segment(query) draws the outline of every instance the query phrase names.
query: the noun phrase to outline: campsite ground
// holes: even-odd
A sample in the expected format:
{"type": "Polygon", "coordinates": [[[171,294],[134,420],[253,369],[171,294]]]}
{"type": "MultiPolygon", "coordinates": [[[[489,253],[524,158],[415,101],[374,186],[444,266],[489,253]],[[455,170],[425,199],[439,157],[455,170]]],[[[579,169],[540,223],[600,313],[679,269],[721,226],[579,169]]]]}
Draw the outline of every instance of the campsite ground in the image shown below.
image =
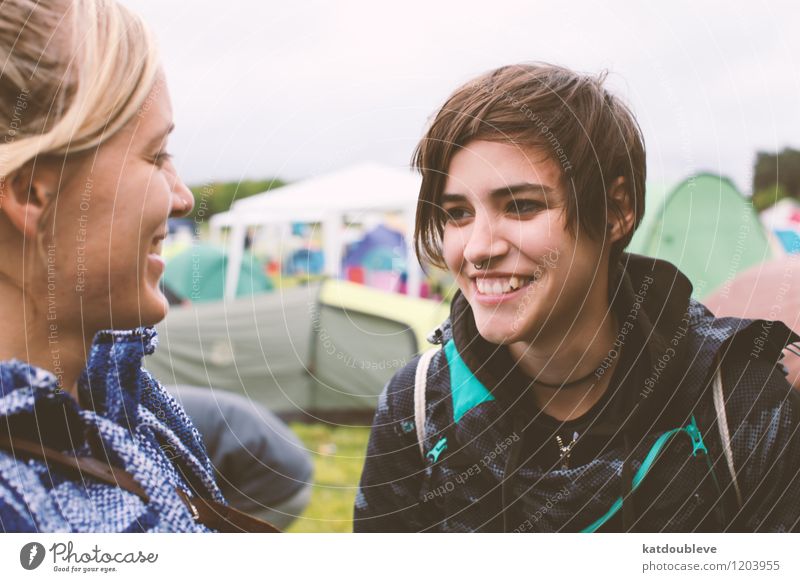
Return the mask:
{"type": "Polygon", "coordinates": [[[342,427],[323,424],[290,423],[291,428],[302,440],[312,455],[314,466],[313,489],[310,503],[304,514],[289,527],[288,532],[351,532],[353,505],[357,487],[361,473],[370,429],[366,427],[342,427]]]}

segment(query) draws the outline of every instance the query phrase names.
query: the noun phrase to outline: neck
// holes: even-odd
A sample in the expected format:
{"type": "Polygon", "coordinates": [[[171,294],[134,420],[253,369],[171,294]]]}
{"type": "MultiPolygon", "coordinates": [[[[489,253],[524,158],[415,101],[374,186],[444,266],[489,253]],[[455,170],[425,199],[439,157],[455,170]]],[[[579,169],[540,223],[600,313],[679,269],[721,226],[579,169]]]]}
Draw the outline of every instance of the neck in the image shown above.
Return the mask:
{"type": "Polygon", "coordinates": [[[508,346],[511,355],[526,375],[541,382],[534,383],[532,387],[539,408],[559,420],[570,420],[578,417],[589,410],[602,396],[608,387],[615,365],[619,358],[612,349],[617,332],[616,315],[608,308],[607,296],[593,306],[587,301],[582,312],[570,320],[576,323],[570,331],[537,338],[535,342],[517,342],[508,346]]]}
{"type": "MultiPolygon", "coordinates": [[[[33,300],[30,293],[26,295],[16,283],[0,275],[0,318],[6,331],[0,335],[0,361],[16,359],[51,372],[59,379],[59,387],[77,399],[77,381],[85,366],[89,348],[92,340],[91,333],[86,337],[81,329],[76,330],[64,323],[60,324],[55,304],[39,303],[33,300]]],[[[45,292],[39,293],[45,301],[53,299],[45,292]]]]}

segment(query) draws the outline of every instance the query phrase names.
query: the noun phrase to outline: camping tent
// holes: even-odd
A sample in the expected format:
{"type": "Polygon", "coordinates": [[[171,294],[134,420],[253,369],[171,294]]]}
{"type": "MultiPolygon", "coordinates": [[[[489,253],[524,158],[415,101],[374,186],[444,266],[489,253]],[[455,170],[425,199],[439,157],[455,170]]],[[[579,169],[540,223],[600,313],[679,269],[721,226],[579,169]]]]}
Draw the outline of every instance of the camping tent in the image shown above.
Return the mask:
{"type": "Polygon", "coordinates": [[[690,279],[694,286],[693,297],[700,299],[736,274],[773,256],[767,236],[750,202],[743,197],[729,179],[703,172],[685,180],[664,197],[663,191],[657,192],[652,200],[648,192],[645,221],[640,226],[629,249],[634,252],[667,260],[679,267],[690,279]]]}
{"type": "Polygon", "coordinates": [[[647,182],[646,187],[645,213],[633,237],[626,250],[629,252],[639,254],[645,254],[644,249],[648,242],[649,236],[653,223],[655,223],[666,200],[671,190],[665,183],[657,183],[647,182]]]}
{"type": "MultiPolygon", "coordinates": [[[[207,244],[193,244],[168,260],[164,278],[164,283],[178,295],[195,302],[219,301],[223,298],[224,281],[227,265],[227,258],[223,249],[207,244]]],[[[250,254],[245,252],[241,263],[236,296],[240,297],[273,290],[273,285],[264,273],[263,265],[250,254]]]]}
{"type": "Polygon", "coordinates": [[[785,198],[761,212],[760,218],[766,229],[774,234],[781,246],[781,250],[789,254],[800,253],[800,202],[790,198],[785,198]]]}
{"type": "Polygon", "coordinates": [[[405,262],[405,246],[402,234],[383,225],[379,225],[365,234],[363,238],[352,244],[345,255],[343,261],[344,266],[361,266],[375,270],[394,270],[398,261],[405,262]]]}
{"type": "Polygon", "coordinates": [[[447,304],[377,290],[343,281],[328,280],[324,284],[281,290],[268,294],[212,303],[194,304],[173,309],[159,327],[159,349],[145,361],[147,368],[166,385],[191,385],[232,391],[254,400],[286,418],[369,421],[385,383],[417,353],[427,346],[425,336],[448,316],[447,304]]]}
{"type": "MultiPolygon", "coordinates": [[[[746,270],[724,284],[704,300],[704,304],[718,317],[728,316],[733,317],[782,321],[795,332],[800,332],[800,255],[787,255],[778,259],[762,263],[746,270]]],[[[789,370],[788,380],[800,391],[800,358],[797,354],[800,346],[785,349],[782,363],[789,370]]],[[[782,339],[770,336],[772,342],[782,339]]],[[[766,332],[768,326],[762,326],[766,332]]]]}
{"type": "MultiPolygon", "coordinates": [[[[225,293],[228,298],[233,297],[237,284],[246,230],[250,226],[271,226],[276,236],[284,236],[293,223],[322,223],[326,274],[331,277],[339,277],[343,250],[343,234],[346,220],[362,220],[366,215],[390,212],[401,213],[410,232],[413,227],[421,178],[410,172],[367,162],[328,174],[311,178],[235,202],[230,211],[213,216],[210,222],[212,236],[220,240],[223,227],[228,229],[227,247],[231,258],[225,293]]],[[[417,295],[422,279],[422,273],[416,261],[409,261],[408,286],[410,294],[417,295]]]]}

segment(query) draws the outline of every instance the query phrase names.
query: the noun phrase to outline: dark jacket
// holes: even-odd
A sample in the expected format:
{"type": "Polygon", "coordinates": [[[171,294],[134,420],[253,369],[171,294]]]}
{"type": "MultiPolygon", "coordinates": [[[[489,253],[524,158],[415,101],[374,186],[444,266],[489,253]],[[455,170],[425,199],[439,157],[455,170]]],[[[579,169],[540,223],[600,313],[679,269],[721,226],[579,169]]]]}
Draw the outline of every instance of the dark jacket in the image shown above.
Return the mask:
{"type": "Polygon", "coordinates": [[[674,265],[660,260],[625,253],[608,288],[620,328],[616,344],[620,354],[608,390],[594,407],[579,419],[563,423],[541,412],[532,399],[530,379],[517,369],[506,348],[485,342],[477,332],[470,307],[460,293],[453,301],[450,318],[434,333],[444,348],[433,357],[428,376],[424,463],[418,447],[412,409],[416,359],[397,374],[383,390],[376,413],[355,508],[354,531],[794,531],[800,529],[800,397],[791,387],[779,362],[784,347],[800,338],[780,322],[716,317],[691,296],[692,284],[674,265]],[[725,399],[734,464],[743,507],[739,503],[723,452],[711,390],[717,355],[721,359],[725,399]],[[565,468],[555,437],[568,442],[579,433],[565,468]]]}

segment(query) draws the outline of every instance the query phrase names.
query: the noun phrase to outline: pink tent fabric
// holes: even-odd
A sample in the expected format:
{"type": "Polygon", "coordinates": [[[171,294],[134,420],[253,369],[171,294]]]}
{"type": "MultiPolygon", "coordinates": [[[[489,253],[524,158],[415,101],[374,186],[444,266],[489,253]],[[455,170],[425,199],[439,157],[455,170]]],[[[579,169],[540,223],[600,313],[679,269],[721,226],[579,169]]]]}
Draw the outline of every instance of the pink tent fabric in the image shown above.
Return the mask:
{"type": "MultiPolygon", "coordinates": [[[[782,321],[794,331],[800,334],[800,255],[789,255],[783,258],[766,262],[750,268],[719,288],[702,302],[717,316],[728,316],[782,321]]],[[[800,357],[786,349],[783,362],[789,371],[789,381],[800,391],[800,357]]]]}

